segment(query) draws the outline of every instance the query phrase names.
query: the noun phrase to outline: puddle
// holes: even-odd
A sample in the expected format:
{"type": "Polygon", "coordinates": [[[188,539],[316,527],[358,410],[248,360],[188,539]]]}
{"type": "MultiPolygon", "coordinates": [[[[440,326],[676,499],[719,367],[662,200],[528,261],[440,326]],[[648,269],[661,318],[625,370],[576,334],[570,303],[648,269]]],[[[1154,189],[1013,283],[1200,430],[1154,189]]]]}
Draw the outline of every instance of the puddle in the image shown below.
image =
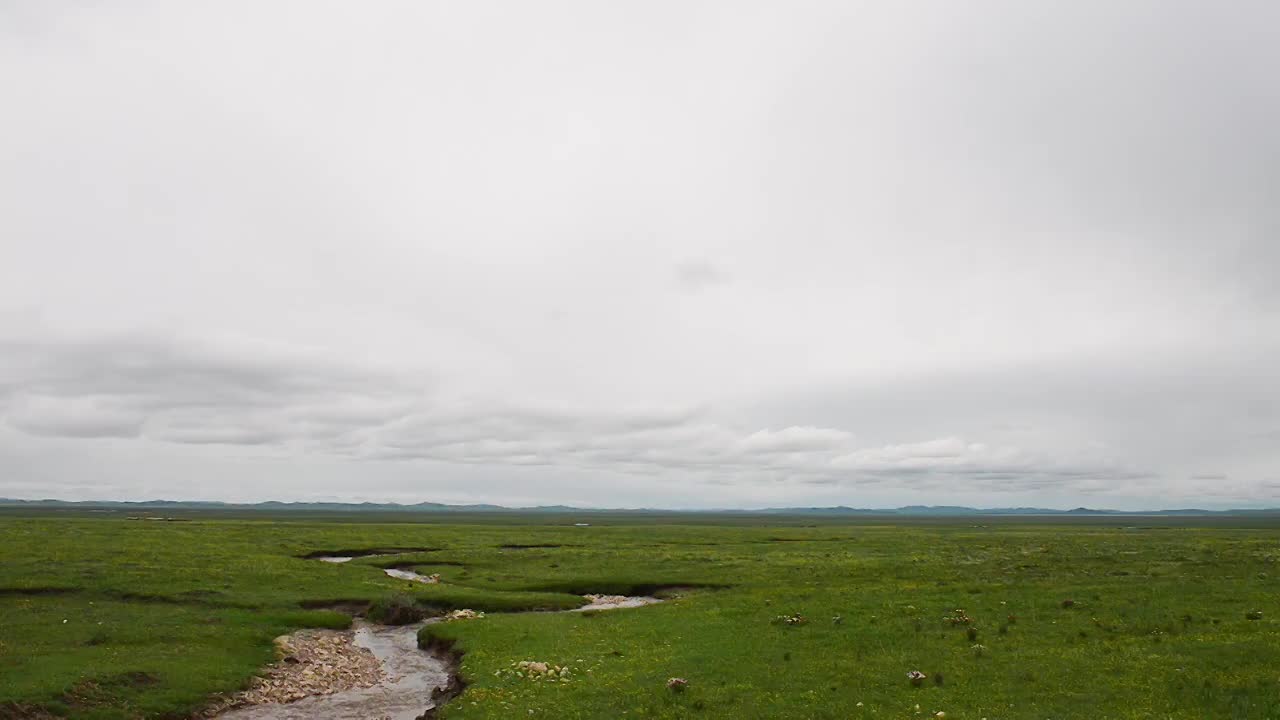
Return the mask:
{"type": "Polygon", "coordinates": [[[393,578],[412,581],[427,584],[435,584],[439,582],[439,576],[435,575],[425,576],[412,571],[398,568],[385,568],[384,573],[393,578]]]}
{"type": "Polygon", "coordinates": [[[425,623],[394,627],[374,626],[357,619],[354,643],[370,650],[382,664],[385,676],[377,685],[326,695],[313,696],[285,704],[268,704],[244,707],[219,714],[218,718],[229,720],[338,720],[380,718],[392,720],[414,720],[435,705],[432,699],[433,690],[448,688],[453,672],[450,660],[441,655],[420,650],[417,646],[417,632],[425,623]]]}
{"type": "Polygon", "coordinates": [[[345,563],[354,559],[352,556],[319,556],[313,559],[323,562],[332,563],[345,563]]]}

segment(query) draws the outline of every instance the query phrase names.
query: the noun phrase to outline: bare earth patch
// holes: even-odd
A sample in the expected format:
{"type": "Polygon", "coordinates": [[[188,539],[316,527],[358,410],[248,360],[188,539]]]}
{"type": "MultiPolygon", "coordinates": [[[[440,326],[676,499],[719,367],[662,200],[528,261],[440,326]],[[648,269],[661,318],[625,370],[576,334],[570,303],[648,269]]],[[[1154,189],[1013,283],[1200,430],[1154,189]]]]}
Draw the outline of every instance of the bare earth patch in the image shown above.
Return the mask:
{"type": "Polygon", "coordinates": [[[352,631],[304,630],[293,634],[279,637],[275,641],[280,660],[268,668],[262,676],[254,679],[252,687],[234,695],[206,711],[205,716],[210,717],[228,709],[241,706],[292,702],[309,696],[324,695],[373,686],[383,679],[382,665],[368,649],[354,645],[352,631]]]}

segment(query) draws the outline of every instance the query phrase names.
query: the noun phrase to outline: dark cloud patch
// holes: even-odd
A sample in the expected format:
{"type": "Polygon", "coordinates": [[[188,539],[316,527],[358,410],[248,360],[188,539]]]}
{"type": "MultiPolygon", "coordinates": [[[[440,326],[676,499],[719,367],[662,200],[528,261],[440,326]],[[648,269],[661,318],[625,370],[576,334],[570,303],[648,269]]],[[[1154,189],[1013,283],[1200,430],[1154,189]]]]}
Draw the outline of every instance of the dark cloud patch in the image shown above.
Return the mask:
{"type": "Polygon", "coordinates": [[[689,292],[699,292],[720,285],[728,283],[730,278],[726,272],[716,265],[706,260],[693,260],[678,264],[675,269],[675,280],[677,288],[689,292]]]}

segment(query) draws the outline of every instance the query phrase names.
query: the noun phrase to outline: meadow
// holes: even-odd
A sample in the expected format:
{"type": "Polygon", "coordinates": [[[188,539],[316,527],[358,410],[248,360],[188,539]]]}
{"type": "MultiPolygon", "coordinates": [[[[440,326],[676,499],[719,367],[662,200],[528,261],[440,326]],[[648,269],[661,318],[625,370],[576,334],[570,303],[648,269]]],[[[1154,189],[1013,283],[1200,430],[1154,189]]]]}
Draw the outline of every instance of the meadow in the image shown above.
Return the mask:
{"type": "Polygon", "coordinates": [[[1280,719],[1280,528],[1271,521],[1238,524],[1126,518],[1082,522],[971,518],[924,522],[796,518],[632,517],[499,517],[275,516],[190,513],[173,522],[128,520],[116,514],[11,513],[0,516],[0,718],[185,718],[202,708],[212,695],[241,689],[273,656],[272,637],[303,627],[347,627],[350,610],[403,594],[428,614],[466,607],[487,612],[485,618],[426,626],[421,639],[459,650],[465,690],[443,708],[442,718],[945,718],[949,720],[1099,718],[1280,719]],[[666,603],[642,608],[596,613],[528,613],[580,606],[585,593],[664,594],[666,603]],[[567,682],[537,682],[511,672],[512,663],[528,660],[570,667],[567,682]],[[442,576],[438,586],[389,579],[381,569],[392,564],[442,576]],[[397,553],[329,565],[307,556],[376,549],[397,553]],[[688,680],[683,693],[667,689],[672,676],[688,680]],[[914,670],[927,676],[916,686],[907,677],[914,670]]]}

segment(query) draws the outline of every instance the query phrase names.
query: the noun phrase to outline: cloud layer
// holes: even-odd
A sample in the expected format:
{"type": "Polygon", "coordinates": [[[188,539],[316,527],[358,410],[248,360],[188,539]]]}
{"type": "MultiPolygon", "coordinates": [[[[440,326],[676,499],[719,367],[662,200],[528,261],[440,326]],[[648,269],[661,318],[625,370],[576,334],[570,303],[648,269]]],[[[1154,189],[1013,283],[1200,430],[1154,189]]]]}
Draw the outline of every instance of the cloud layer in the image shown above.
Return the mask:
{"type": "Polygon", "coordinates": [[[953,437],[869,447],[847,429],[797,425],[758,428],[720,419],[712,411],[522,407],[476,398],[456,398],[431,388],[428,376],[347,367],[279,347],[201,343],[177,336],[136,335],[4,345],[6,383],[0,401],[4,421],[13,429],[32,436],[84,439],[122,438],[157,443],[270,449],[281,454],[319,454],[356,462],[425,461],[487,466],[543,466],[644,477],[673,472],[708,482],[770,483],[783,486],[842,485],[851,488],[885,484],[921,491],[959,482],[971,491],[1030,491],[1042,485],[1088,493],[1100,484],[1145,476],[1107,463],[1066,464],[1013,447],[994,447],[953,437]]]}
{"type": "Polygon", "coordinates": [[[1002,0],[902,4],[654,2],[638,7],[571,1],[523,5],[412,3],[55,4],[23,1],[0,4],[0,86],[7,100],[0,161],[0,495],[386,498],[732,506],[756,504],[1280,504],[1280,370],[1280,202],[1280,92],[1272,79],[1280,5],[1259,0],[1222,7],[1197,0],[1056,3],[1052,8],[1002,0]]]}

